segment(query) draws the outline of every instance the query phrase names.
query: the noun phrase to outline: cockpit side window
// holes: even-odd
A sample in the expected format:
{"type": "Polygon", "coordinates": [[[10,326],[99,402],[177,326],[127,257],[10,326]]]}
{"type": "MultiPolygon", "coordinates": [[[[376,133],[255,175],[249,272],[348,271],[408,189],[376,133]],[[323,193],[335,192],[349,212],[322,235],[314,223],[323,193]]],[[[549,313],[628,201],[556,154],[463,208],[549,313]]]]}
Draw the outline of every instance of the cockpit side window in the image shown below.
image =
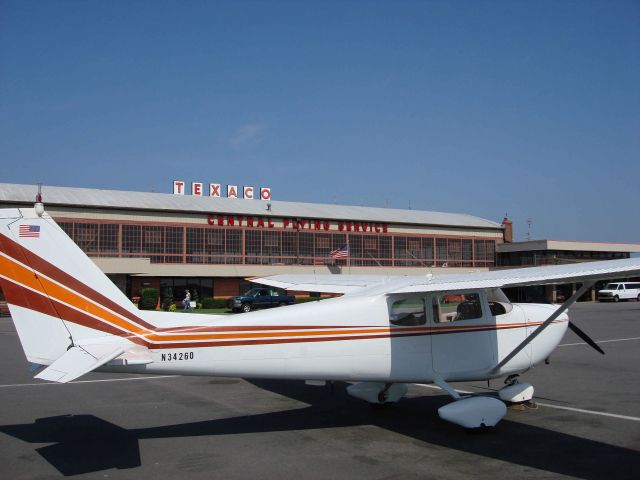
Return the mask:
{"type": "Polygon", "coordinates": [[[482,308],[479,293],[466,293],[464,294],[456,293],[454,294],[443,294],[433,297],[432,304],[434,322],[439,323],[450,322],[482,318],[482,308]]]}
{"type": "Polygon", "coordinates": [[[401,326],[411,326],[424,325],[426,322],[425,304],[423,296],[415,296],[396,300],[391,304],[389,316],[391,324],[401,326]]]}

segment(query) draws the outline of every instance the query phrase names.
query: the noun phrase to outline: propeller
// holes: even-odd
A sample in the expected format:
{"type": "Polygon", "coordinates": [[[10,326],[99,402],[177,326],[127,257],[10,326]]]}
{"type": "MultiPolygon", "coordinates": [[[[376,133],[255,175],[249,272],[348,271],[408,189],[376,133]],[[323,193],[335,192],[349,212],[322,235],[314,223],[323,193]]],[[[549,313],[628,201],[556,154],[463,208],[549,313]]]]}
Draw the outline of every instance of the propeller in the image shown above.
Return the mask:
{"type": "Polygon", "coordinates": [[[597,344],[594,340],[593,340],[584,332],[576,326],[573,322],[569,321],[568,325],[571,330],[584,341],[589,345],[600,353],[604,355],[605,353],[597,344]]]}

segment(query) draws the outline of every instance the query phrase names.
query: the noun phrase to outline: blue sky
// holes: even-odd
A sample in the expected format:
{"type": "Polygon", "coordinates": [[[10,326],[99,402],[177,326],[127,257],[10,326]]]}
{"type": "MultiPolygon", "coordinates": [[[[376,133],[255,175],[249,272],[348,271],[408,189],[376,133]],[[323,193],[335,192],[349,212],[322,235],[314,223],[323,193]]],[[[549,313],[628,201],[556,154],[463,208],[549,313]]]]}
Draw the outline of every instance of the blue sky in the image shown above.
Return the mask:
{"type": "Polygon", "coordinates": [[[640,242],[639,202],[640,196],[640,2],[636,1],[286,1],[0,1],[0,182],[171,192],[172,179],[272,187],[274,200],[332,203],[468,213],[499,222],[507,212],[514,222],[516,240],[524,239],[531,219],[531,238],[640,242]]]}

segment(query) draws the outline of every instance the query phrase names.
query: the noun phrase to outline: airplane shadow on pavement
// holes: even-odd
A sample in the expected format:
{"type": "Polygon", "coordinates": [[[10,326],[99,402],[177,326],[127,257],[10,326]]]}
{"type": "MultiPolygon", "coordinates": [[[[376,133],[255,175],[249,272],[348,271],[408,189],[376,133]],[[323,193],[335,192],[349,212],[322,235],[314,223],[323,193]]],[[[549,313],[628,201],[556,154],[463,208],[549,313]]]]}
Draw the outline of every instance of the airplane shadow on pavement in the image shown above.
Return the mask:
{"type": "Polygon", "coordinates": [[[586,479],[617,478],[632,478],[640,465],[639,452],[599,442],[504,419],[495,430],[474,435],[441,420],[437,415],[436,409],[450,400],[445,395],[403,399],[397,406],[383,409],[363,408],[362,402],[347,396],[343,384],[336,384],[335,389],[307,386],[302,382],[254,380],[253,385],[310,404],[309,407],[278,412],[147,428],[125,429],[92,415],[72,415],[41,418],[30,424],[0,426],[0,432],[33,444],[51,444],[35,450],[64,476],[84,474],[110,469],[129,469],[141,466],[139,441],[150,439],[207,436],[317,429],[372,425],[424,442],[426,449],[431,445],[473,454],[547,472],[586,479]]]}

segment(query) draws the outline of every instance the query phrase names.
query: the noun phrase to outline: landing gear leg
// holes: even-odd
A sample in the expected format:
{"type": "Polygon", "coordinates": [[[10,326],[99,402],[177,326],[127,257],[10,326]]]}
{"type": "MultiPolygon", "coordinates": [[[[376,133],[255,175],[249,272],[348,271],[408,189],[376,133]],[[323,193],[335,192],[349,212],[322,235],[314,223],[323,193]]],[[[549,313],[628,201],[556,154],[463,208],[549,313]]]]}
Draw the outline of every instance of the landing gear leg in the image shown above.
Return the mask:
{"type": "Polygon", "coordinates": [[[347,386],[347,393],[352,396],[366,401],[374,405],[387,405],[398,401],[408,392],[408,385],[403,383],[375,382],[361,382],[347,386]]]}
{"type": "Polygon", "coordinates": [[[394,384],[390,383],[385,383],[384,387],[378,394],[378,402],[381,404],[385,404],[387,401],[388,394],[389,388],[394,384]]]}
{"type": "Polygon", "coordinates": [[[510,386],[518,383],[519,382],[518,377],[519,379],[519,374],[511,374],[513,375],[509,375],[504,381],[504,384],[508,386],[510,386]]]}

